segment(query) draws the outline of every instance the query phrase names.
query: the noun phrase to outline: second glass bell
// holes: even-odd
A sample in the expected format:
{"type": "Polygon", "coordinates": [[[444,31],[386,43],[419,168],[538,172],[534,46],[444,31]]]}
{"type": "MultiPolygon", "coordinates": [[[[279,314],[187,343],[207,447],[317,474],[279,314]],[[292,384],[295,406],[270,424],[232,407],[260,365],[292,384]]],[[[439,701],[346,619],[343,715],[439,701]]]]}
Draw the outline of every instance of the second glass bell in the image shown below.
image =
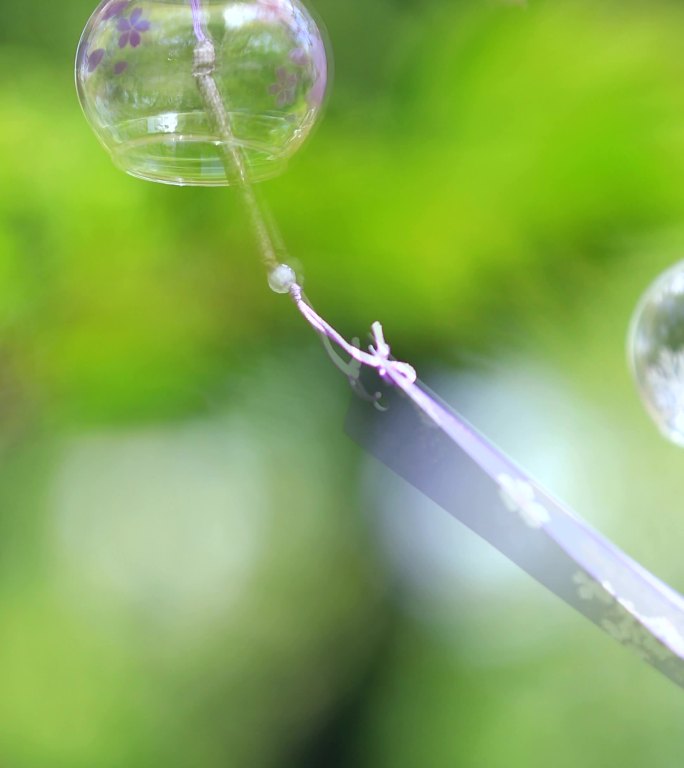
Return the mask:
{"type": "Polygon", "coordinates": [[[632,369],[640,395],[649,413],[663,434],[674,443],[684,446],[684,261],[662,274],[648,289],[642,298],[633,318],[629,340],[629,356],[632,369]]]}

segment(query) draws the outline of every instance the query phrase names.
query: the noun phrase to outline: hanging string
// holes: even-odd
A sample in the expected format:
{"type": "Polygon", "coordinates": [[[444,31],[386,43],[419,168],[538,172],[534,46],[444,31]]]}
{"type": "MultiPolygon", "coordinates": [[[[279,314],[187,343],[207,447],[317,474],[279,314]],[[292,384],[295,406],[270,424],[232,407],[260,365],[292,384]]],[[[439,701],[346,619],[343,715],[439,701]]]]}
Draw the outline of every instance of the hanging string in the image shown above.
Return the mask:
{"type": "MultiPolygon", "coordinates": [[[[249,181],[248,171],[243,153],[233,131],[229,106],[221,95],[214,78],[216,63],[215,47],[205,30],[202,15],[201,0],[190,0],[194,31],[197,42],[194,53],[193,72],[206,110],[220,139],[220,151],[228,177],[236,176],[248,217],[255,233],[262,260],[269,274],[269,283],[276,292],[289,293],[303,317],[325,340],[329,354],[334,354],[331,344],[342,350],[360,365],[371,367],[390,381],[389,371],[399,378],[411,382],[416,382],[416,373],[410,365],[392,360],[379,323],[374,324],[376,346],[371,346],[367,353],[350,343],[316,312],[306,298],[293,269],[282,261],[285,251],[281,238],[273,233],[275,226],[272,218],[266,214],[249,181]]],[[[338,358],[333,361],[343,369],[348,369],[348,365],[338,358]]]]}
{"type": "Polygon", "coordinates": [[[199,43],[205,42],[207,38],[205,33],[201,16],[201,0],[190,0],[192,12],[194,33],[199,43]]]}

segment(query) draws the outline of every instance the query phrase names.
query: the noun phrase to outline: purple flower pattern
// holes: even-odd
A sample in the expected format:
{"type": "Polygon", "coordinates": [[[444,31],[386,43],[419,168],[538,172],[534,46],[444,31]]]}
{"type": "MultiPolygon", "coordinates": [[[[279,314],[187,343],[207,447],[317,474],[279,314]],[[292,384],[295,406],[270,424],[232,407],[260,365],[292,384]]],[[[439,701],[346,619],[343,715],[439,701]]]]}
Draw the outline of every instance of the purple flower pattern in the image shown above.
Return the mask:
{"type": "Polygon", "coordinates": [[[286,0],[257,0],[258,3],[263,13],[277,18],[288,18],[292,12],[292,4],[286,0]]]}
{"type": "Polygon", "coordinates": [[[276,70],[276,82],[270,86],[269,93],[276,97],[276,102],[279,108],[283,108],[290,105],[294,102],[297,87],[299,83],[299,77],[296,73],[290,72],[285,67],[281,67],[276,70]]]}
{"type": "Polygon", "coordinates": [[[327,60],[324,46],[321,40],[308,35],[300,45],[291,51],[289,57],[294,65],[306,71],[306,76],[310,76],[312,80],[312,85],[307,96],[309,104],[314,107],[320,107],[323,101],[327,85],[327,60]]]}
{"type": "MultiPolygon", "coordinates": [[[[118,46],[121,50],[129,45],[133,48],[137,48],[142,43],[142,34],[151,28],[149,20],[143,18],[143,10],[139,8],[134,9],[129,18],[125,18],[123,15],[131,4],[131,0],[119,0],[112,3],[105,8],[103,18],[106,22],[111,19],[117,20],[117,30],[121,33],[118,42],[118,46]]],[[[107,51],[103,48],[98,48],[86,56],[87,73],[92,74],[103,62],[107,51]]],[[[124,60],[117,60],[112,69],[114,76],[121,76],[128,68],[128,62],[124,60]]]]}
{"type": "Polygon", "coordinates": [[[100,48],[93,51],[89,54],[87,58],[87,62],[88,72],[91,73],[95,71],[102,61],[104,57],[105,53],[104,49],[100,48]]]}
{"type": "Polygon", "coordinates": [[[142,41],[142,34],[150,29],[150,22],[142,18],[143,12],[141,8],[136,8],[132,13],[130,18],[120,18],[118,24],[118,29],[121,33],[118,44],[120,48],[125,48],[129,43],[133,49],[138,47],[142,41]]]}
{"type": "Polygon", "coordinates": [[[308,57],[306,52],[303,47],[299,47],[291,51],[290,56],[291,61],[297,66],[301,67],[305,67],[308,63],[308,57]]]}
{"type": "Polygon", "coordinates": [[[113,3],[108,6],[104,12],[103,19],[108,20],[112,18],[120,16],[128,6],[131,0],[119,0],[113,3]]]}

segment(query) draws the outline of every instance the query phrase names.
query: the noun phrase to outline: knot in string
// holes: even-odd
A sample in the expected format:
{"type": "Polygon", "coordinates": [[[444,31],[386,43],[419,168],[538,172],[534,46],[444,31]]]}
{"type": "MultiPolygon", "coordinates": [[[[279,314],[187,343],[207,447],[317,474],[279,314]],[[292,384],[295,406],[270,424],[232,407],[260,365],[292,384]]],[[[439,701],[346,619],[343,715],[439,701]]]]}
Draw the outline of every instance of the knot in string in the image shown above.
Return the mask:
{"type": "MultiPolygon", "coordinates": [[[[356,378],[358,378],[358,367],[364,366],[374,369],[385,380],[392,383],[414,384],[417,379],[416,371],[411,365],[391,359],[391,350],[384,337],[384,333],[381,323],[375,322],[372,326],[372,330],[374,345],[369,346],[369,351],[365,352],[357,346],[351,344],[313,309],[303,296],[302,287],[297,283],[290,285],[290,294],[301,313],[313,328],[327,340],[331,342],[348,354],[356,364],[356,378]]],[[[351,371],[351,363],[347,366],[351,371]]]]}

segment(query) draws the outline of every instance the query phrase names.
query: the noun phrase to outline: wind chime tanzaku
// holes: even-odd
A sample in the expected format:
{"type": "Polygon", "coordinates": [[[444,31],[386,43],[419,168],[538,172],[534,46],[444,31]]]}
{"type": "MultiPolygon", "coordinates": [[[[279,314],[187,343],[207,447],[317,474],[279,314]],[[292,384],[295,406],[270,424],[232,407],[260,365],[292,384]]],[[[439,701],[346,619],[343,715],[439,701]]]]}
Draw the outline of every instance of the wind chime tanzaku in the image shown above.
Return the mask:
{"type": "MultiPolygon", "coordinates": [[[[284,172],[289,158],[301,147],[323,110],[329,79],[329,50],[321,26],[299,0],[105,0],[94,11],[81,38],[76,59],[76,83],[84,113],[118,168],[140,179],[178,186],[233,186],[242,198],[272,290],[290,297],[303,317],[320,336],[335,364],[347,374],[356,394],[347,425],[348,432],[367,449],[625,646],[684,688],[684,598],[624,554],[550,494],[417,380],[413,366],[393,359],[379,322],[372,325],[372,342],[366,351],[347,341],[310,305],[279,234],[252,185],[284,172]]],[[[632,368],[645,405],[665,436],[684,445],[684,263],[665,274],[649,289],[634,315],[629,345],[632,368]]]]}

